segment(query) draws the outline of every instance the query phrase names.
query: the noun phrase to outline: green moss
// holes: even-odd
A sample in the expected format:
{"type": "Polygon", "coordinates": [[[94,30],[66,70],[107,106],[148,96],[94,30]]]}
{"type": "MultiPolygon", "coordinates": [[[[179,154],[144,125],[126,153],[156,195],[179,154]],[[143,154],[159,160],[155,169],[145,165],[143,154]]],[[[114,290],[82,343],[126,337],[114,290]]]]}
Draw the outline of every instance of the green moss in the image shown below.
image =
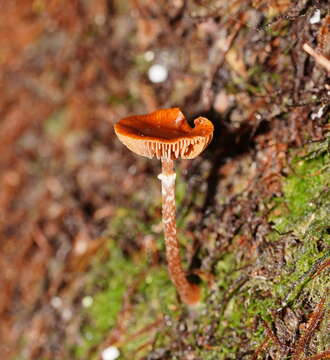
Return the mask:
{"type": "Polygon", "coordinates": [[[296,157],[292,163],[293,173],[287,177],[284,183],[283,190],[283,198],[277,199],[278,205],[271,215],[270,220],[274,222],[276,230],[281,233],[293,230],[304,234],[310,227],[315,225],[314,221],[322,222],[323,217],[322,213],[329,203],[329,192],[327,188],[330,184],[329,171],[329,164],[330,160],[329,155],[324,147],[324,144],[320,144],[320,148],[324,151],[320,153],[314,150],[308,153],[303,157],[296,157]],[[316,153],[315,157],[311,156],[316,153]],[[298,227],[295,225],[299,223],[298,227]]]}
{"type": "Polygon", "coordinates": [[[281,299],[282,305],[288,305],[300,309],[303,299],[309,299],[314,306],[320,299],[328,293],[327,287],[328,281],[326,271],[315,276],[320,264],[330,258],[330,248],[329,233],[330,223],[329,219],[330,207],[330,174],[329,170],[330,158],[328,151],[328,140],[322,142],[311,144],[295,155],[291,165],[291,173],[283,182],[283,197],[274,200],[275,206],[269,218],[272,222],[277,233],[277,241],[283,238],[293,240],[287,243],[286,254],[286,264],[283,268],[280,276],[274,286],[275,293],[281,299]]]}
{"type": "MultiPolygon", "coordinates": [[[[196,322],[198,322],[198,328],[191,346],[196,348],[196,338],[201,337],[209,327],[216,327],[211,343],[207,346],[198,348],[198,357],[204,359],[236,359],[240,350],[243,339],[246,339],[247,334],[252,332],[247,330],[252,326],[254,317],[261,305],[257,301],[255,297],[253,305],[246,301],[252,297],[250,293],[251,288],[244,275],[244,271],[238,270],[238,263],[234,253],[230,252],[218,261],[215,268],[215,275],[216,281],[212,288],[205,288],[206,298],[205,308],[201,312],[196,322]]],[[[262,333],[258,336],[262,337],[262,333]]]]}
{"type": "MultiPolygon", "coordinates": [[[[119,247],[114,241],[110,241],[108,250],[110,255],[109,259],[104,263],[99,263],[94,269],[88,286],[85,291],[93,297],[93,305],[84,311],[87,323],[82,330],[82,343],[74,349],[77,358],[97,358],[96,347],[103,342],[110,332],[121,325],[120,316],[123,322],[123,316],[122,310],[125,296],[131,290],[129,299],[130,305],[129,314],[126,319],[127,323],[122,331],[122,337],[119,342],[119,347],[121,354],[121,359],[131,359],[134,353],[139,347],[152,339],[154,335],[154,330],[147,331],[143,330],[166,314],[176,301],[174,289],[169,279],[166,268],[162,267],[151,267],[146,255],[132,259],[125,256],[119,247]],[[129,341],[130,337],[134,340],[129,341]]],[[[142,349],[138,354],[143,355],[142,349]]]]}
{"type": "MultiPolygon", "coordinates": [[[[207,318],[200,320],[205,328],[212,323],[217,322],[217,329],[215,342],[222,344],[211,349],[199,349],[198,355],[204,359],[236,359],[242,347],[242,343],[256,344],[251,349],[255,349],[265,338],[264,327],[261,322],[254,330],[255,319],[260,318],[272,326],[274,313],[284,305],[301,309],[302,304],[306,304],[306,298],[314,307],[327,292],[328,278],[326,271],[313,278],[318,266],[330,256],[329,231],[330,196],[329,155],[324,143],[310,145],[303,151],[296,152],[290,166],[292,171],[288,177],[283,180],[283,197],[273,199],[273,210],[269,218],[273,225],[275,231],[268,236],[268,240],[274,243],[284,240],[286,244],[285,254],[286,264],[279,269],[277,274],[267,279],[255,277],[244,277],[244,264],[238,263],[233,253],[227,254],[219,260],[216,266],[217,291],[214,296],[214,302],[207,302],[207,318]],[[296,239],[290,243],[291,238],[296,239]]],[[[321,331],[315,340],[318,345],[319,351],[323,350],[328,337],[327,333],[321,331]]],[[[201,327],[199,333],[203,332],[201,327]]]]}
{"type": "Polygon", "coordinates": [[[282,273],[282,278],[278,286],[278,293],[283,295],[283,289],[286,289],[287,293],[284,301],[290,303],[294,301],[305,287],[310,281],[313,274],[317,268],[316,264],[329,256],[329,236],[327,233],[330,225],[328,216],[330,208],[330,194],[329,187],[330,183],[329,170],[328,166],[330,162],[329,154],[323,144],[319,144],[319,147],[315,149],[309,147],[305,150],[305,154],[296,157],[292,163],[292,174],[288,176],[284,183],[283,190],[283,197],[280,199],[276,199],[277,205],[269,218],[274,224],[274,229],[284,236],[290,233],[296,240],[292,246],[288,248],[287,264],[282,273]]]}

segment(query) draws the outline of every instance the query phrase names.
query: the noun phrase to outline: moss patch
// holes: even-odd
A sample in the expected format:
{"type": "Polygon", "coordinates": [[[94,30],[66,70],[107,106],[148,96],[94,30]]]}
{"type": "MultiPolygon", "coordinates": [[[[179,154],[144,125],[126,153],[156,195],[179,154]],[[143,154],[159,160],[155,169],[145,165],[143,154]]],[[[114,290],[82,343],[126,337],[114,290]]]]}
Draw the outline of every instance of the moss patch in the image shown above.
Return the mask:
{"type": "MultiPolygon", "coordinates": [[[[276,231],[283,237],[289,237],[293,240],[287,245],[287,263],[283,270],[283,275],[279,285],[282,289],[277,291],[284,293],[282,288],[287,288],[286,302],[293,302],[311,279],[317,269],[319,264],[326,260],[330,255],[329,215],[330,211],[330,158],[327,149],[326,142],[309,146],[292,161],[292,172],[284,182],[283,191],[283,198],[275,200],[278,202],[270,217],[276,231]]],[[[321,287],[318,294],[321,295],[325,288],[321,287]]],[[[313,286],[314,279],[309,286],[309,292],[313,286]]]]}
{"type": "MultiPolygon", "coordinates": [[[[196,339],[202,338],[212,326],[207,344],[198,347],[197,355],[204,359],[236,359],[248,354],[252,354],[265,339],[265,321],[280,338],[279,321],[291,333],[295,327],[289,320],[280,318],[281,309],[288,309],[302,319],[307,318],[323,297],[327,298],[325,306],[329,307],[329,267],[320,272],[320,267],[330,256],[329,216],[330,212],[330,183],[328,141],[309,145],[303,149],[299,149],[292,154],[293,159],[290,165],[290,173],[283,181],[283,197],[273,199],[269,206],[273,209],[268,219],[273,225],[274,232],[267,236],[268,247],[275,251],[280,245],[283,250],[284,264],[271,265],[278,271],[265,278],[254,273],[258,270],[257,259],[252,259],[254,263],[238,261],[234,251],[226,254],[216,263],[215,274],[216,282],[212,290],[207,291],[204,315],[199,316],[198,321],[199,325],[191,345],[196,348],[196,339]],[[247,271],[250,264],[252,271],[247,271]]],[[[309,347],[310,355],[326,350],[330,341],[324,320],[309,347]]],[[[275,258],[269,257],[269,262],[276,262],[275,258]]],[[[259,256],[263,256],[262,250],[259,250],[259,256]]],[[[272,341],[270,346],[277,347],[272,341]]]]}
{"type": "Polygon", "coordinates": [[[105,263],[95,266],[89,287],[85,292],[92,296],[93,303],[85,312],[87,324],[82,328],[82,343],[75,350],[77,358],[98,359],[101,344],[109,337],[114,339],[113,344],[118,347],[121,353],[121,359],[132,359],[133,353],[141,356],[150,349],[150,343],[154,338],[157,329],[163,325],[163,318],[176,302],[175,292],[169,279],[166,268],[158,266],[151,266],[147,256],[142,254],[134,259],[128,258],[114,242],[109,241],[109,258],[105,263]],[[118,336],[111,336],[118,330],[118,336]]]}

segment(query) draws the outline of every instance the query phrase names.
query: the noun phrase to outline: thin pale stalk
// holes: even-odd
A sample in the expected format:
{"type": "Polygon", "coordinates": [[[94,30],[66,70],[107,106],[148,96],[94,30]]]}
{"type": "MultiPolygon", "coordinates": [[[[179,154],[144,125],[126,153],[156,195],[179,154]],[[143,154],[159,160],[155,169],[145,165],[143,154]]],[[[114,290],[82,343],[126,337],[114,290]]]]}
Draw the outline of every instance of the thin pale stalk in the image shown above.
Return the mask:
{"type": "Polygon", "coordinates": [[[166,248],[166,253],[170,277],[176,288],[183,302],[189,305],[192,305],[200,301],[200,290],[198,286],[189,282],[186,278],[186,275],[182,267],[181,262],[179,247],[176,234],[176,217],[175,194],[175,181],[174,162],[170,159],[162,159],[162,173],[158,176],[162,184],[162,208],[164,233],[166,248]]]}
{"type": "Polygon", "coordinates": [[[321,54],[315,51],[309,44],[305,43],[303,46],[303,48],[307,53],[313,57],[318,64],[322,66],[330,73],[330,60],[321,54]]]}

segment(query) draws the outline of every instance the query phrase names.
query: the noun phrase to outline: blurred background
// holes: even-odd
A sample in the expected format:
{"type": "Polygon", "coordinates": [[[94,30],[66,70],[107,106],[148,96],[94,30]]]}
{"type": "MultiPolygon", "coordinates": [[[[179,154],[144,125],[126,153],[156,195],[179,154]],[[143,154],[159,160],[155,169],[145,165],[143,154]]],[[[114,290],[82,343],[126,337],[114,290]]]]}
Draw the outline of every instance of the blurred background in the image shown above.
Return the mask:
{"type": "MultiPolygon", "coordinates": [[[[229,295],[255,275],[271,279],[282,270],[280,248],[268,248],[266,235],[270,232],[266,201],[282,195],[281,178],[290,172],[289,159],[290,149],[325,140],[328,129],[330,89],[326,72],[301,49],[305,41],[329,58],[329,3],[320,1],[256,0],[251,1],[187,0],[160,1],[148,0],[1,0],[0,6],[0,354],[2,359],[99,359],[103,350],[110,346],[120,349],[122,359],[207,359],[238,359],[243,353],[251,355],[262,338],[252,326],[253,313],[246,323],[236,314],[220,309],[219,304],[228,304],[229,295]],[[123,117],[178,105],[190,120],[200,115],[206,116],[216,125],[215,137],[209,149],[198,160],[178,162],[177,202],[180,240],[186,250],[183,256],[186,267],[212,290],[202,318],[198,320],[180,304],[167,275],[162,240],[160,186],[156,177],[160,170],[159,162],[135,156],[114,138],[113,124],[123,117]],[[256,257],[267,259],[267,265],[256,262],[237,278],[231,266],[237,269],[256,257]],[[218,283],[218,272],[230,271],[228,283],[218,283]]],[[[297,314],[296,327],[307,319],[304,314],[312,311],[318,298],[311,298],[297,314]]],[[[274,348],[267,359],[280,359],[274,348]]],[[[260,297],[274,296],[263,287],[260,297]]]]}

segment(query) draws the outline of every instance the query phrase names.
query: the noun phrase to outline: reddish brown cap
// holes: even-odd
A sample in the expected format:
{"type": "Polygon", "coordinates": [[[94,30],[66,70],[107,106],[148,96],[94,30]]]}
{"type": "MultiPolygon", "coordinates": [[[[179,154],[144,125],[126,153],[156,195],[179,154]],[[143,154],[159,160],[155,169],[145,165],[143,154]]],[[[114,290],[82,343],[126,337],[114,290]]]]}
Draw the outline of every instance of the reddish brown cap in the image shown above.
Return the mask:
{"type": "Polygon", "coordinates": [[[194,120],[195,127],[191,128],[186,119],[179,108],[172,108],[158,110],[147,115],[133,116],[121,119],[114,127],[116,134],[121,142],[126,145],[129,149],[137,154],[151,158],[155,156],[159,159],[164,158],[179,159],[177,158],[190,159],[195,158],[205,149],[212,139],[214,127],[212,123],[207,119],[203,117],[199,117],[194,120]]]}

